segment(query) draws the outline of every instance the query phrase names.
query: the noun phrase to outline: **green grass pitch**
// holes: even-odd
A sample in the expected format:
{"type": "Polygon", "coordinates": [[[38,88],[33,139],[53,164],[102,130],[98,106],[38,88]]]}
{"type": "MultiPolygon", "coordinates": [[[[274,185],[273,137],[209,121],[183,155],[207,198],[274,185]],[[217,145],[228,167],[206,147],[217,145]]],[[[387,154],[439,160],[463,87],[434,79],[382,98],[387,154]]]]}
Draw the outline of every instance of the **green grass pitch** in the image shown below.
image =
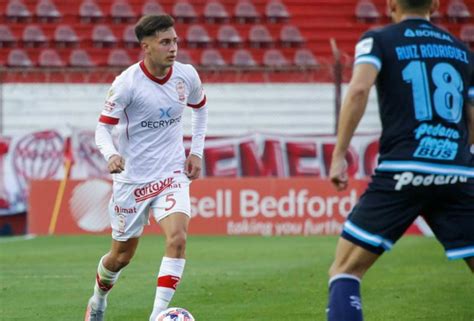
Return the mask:
{"type": "MultiPolygon", "coordinates": [[[[171,305],[188,308],[198,321],[288,321],[325,320],[325,308],[327,300],[327,270],[332,260],[337,237],[206,237],[190,236],[188,243],[188,261],[183,278],[171,305]]],[[[109,248],[110,236],[69,236],[65,237],[41,237],[30,240],[0,239],[0,320],[71,321],[82,320],[87,301],[92,292],[96,266],[99,258],[109,248]]],[[[362,285],[362,297],[366,321],[474,321],[474,278],[463,261],[448,262],[440,245],[433,238],[404,237],[390,253],[386,253],[367,274],[362,285]]],[[[106,321],[147,321],[154,297],[157,270],[163,253],[163,240],[161,236],[147,236],[142,238],[135,258],[125,270],[109,296],[106,321]]]]}

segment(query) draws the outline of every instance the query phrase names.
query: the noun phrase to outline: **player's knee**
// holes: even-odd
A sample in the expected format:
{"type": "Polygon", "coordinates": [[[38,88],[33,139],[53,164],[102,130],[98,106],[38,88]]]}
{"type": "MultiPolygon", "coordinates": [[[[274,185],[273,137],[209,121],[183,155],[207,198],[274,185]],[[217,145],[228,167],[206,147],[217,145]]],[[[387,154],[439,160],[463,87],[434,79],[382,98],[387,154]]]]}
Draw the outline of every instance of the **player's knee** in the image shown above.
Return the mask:
{"type": "Polygon", "coordinates": [[[365,273],[367,271],[368,267],[364,265],[357,262],[339,262],[335,261],[331,266],[328,272],[330,278],[334,277],[335,275],[342,274],[347,274],[355,276],[361,279],[365,273]]]}
{"type": "Polygon", "coordinates": [[[170,251],[175,254],[176,257],[181,257],[185,250],[186,244],[186,234],[183,230],[183,232],[177,232],[172,234],[167,240],[167,246],[170,251]]]}

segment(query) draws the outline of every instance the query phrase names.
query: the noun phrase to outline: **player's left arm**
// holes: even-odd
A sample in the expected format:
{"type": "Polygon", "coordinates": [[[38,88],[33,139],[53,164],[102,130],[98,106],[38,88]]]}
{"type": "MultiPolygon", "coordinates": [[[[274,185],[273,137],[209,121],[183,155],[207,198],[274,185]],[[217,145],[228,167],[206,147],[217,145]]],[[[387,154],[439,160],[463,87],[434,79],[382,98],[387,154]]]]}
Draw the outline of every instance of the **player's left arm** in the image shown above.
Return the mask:
{"type": "Polygon", "coordinates": [[[194,74],[193,87],[188,99],[188,106],[192,108],[192,134],[191,151],[185,162],[185,172],[189,179],[193,180],[200,177],[202,166],[202,160],[204,148],[205,135],[206,135],[208,119],[208,114],[207,99],[197,72],[193,68],[194,74]]]}

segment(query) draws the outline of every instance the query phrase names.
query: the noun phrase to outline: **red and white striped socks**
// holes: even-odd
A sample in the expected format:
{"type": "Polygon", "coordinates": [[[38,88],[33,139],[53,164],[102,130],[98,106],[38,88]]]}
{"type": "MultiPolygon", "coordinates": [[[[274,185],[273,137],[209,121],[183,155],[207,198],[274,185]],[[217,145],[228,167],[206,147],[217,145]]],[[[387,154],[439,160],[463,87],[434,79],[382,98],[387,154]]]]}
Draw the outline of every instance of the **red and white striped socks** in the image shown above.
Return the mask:
{"type": "Polygon", "coordinates": [[[158,275],[157,282],[157,286],[153,310],[150,317],[150,321],[154,321],[159,313],[167,308],[173,296],[181,278],[184,270],[185,264],[186,259],[179,259],[175,258],[163,257],[158,275]]]}
{"type": "Polygon", "coordinates": [[[106,307],[106,299],[109,292],[117,280],[121,272],[114,272],[110,271],[103,266],[103,261],[104,257],[102,257],[99,263],[96,276],[96,280],[94,288],[94,294],[90,301],[94,305],[94,309],[97,309],[103,311],[106,307]]]}

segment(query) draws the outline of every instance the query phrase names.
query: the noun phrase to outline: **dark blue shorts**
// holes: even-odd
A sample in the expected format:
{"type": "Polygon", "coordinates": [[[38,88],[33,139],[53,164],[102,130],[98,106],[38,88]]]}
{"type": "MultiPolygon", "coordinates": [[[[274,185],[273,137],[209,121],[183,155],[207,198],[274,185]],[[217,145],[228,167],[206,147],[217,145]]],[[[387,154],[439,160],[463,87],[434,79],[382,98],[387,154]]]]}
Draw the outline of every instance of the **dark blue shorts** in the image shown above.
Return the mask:
{"type": "Polygon", "coordinates": [[[444,245],[448,259],[456,259],[474,257],[474,179],[464,177],[444,175],[433,175],[408,172],[394,173],[378,172],[373,176],[372,181],[350,214],[343,228],[342,237],[374,253],[381,254],[386,250],[390,250],[394,243],[399,239],[418,216],[422,215],[438,239],[444,245]]]}

